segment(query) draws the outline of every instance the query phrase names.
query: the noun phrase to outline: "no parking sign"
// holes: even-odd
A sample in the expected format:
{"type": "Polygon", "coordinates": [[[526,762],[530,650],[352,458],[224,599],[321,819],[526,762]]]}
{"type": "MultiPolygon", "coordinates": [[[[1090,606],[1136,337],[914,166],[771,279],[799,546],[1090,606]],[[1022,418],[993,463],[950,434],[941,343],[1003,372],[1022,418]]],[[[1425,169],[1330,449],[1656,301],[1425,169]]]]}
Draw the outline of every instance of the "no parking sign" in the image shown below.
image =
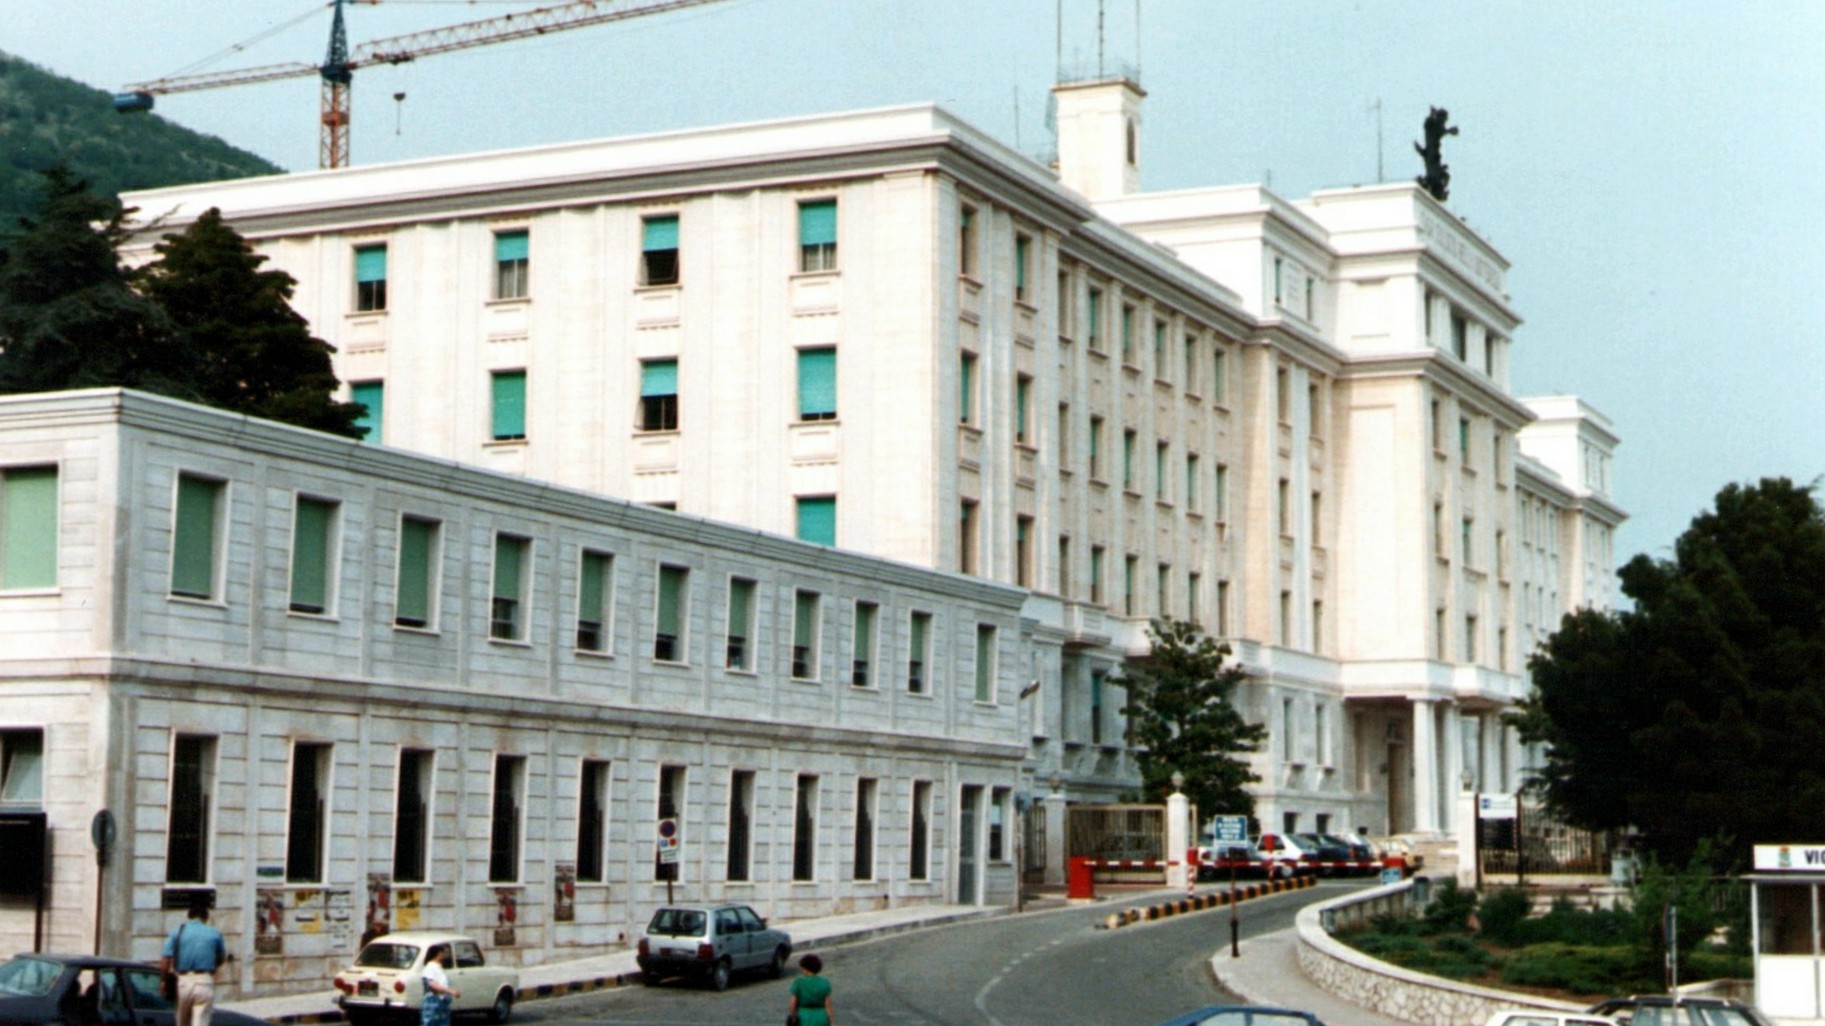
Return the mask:
{"type": "Polygon", "coordinates": [[[679,860],[679,833],[677,820],[673,818],[662,818],[658,824],[657,848],[659,863],[669,865],[676,864],[679,860]]]}

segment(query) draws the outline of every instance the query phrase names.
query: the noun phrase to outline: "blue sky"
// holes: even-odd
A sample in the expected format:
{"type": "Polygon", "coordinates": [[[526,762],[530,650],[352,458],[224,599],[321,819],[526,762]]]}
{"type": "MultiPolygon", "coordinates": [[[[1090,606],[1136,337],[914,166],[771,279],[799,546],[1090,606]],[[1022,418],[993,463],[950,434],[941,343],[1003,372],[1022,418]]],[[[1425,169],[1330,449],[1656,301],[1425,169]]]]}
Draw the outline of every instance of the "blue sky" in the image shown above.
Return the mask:
{"type": "MultiPolygon", "coordinates": [[[[1376,101],[1384,112],[1380,153],[1390,180],[1420,173],[1411,145],[1430,104],[1448,107],[1462,134],[1446,141],[1454,208],[1513,261],[1509,291],[1525,322],[1516,336],[1511,375],[1520,394],[1579,393],[1611,417],[1623,439],[1612,487],[1633,518],[1618,538],[1618,562],[1640,551],[1660,556],[1724,483],[1779,474],[1809,483],[1825,474],[1825,4],[1811,0],[1459,0],[1140,0],[1115,0],[1106,2],[1106,66],[1138,63],[1146,90],[1142,186],[1157,189],[1264,181],[1288,197],[1377,178],[1376,101]]],[[[1047,150],[1046,93],[1056,69],[1059,0],[724,0],[701,7],[359,72],[355,85],[353,161],[365,163],[908,102],[934,101],[1032,155],[1047,150]]],[[[316,0],[9,0],[1,49],[103,89],[174,73],[318,8],[316,0]]],[[[158,113],[299,170],[316,166],[317,83],[302,79],[161,98],[158,113]]],[[[349,10],[351,43],[524,9],[532,3],[392,0],[349,10]]],[[[198,71],[323,58],[329,17],[325,11],[198,71]]],[[[1095,0],[1062,0],[1066,63],[1096,61],[1095,0]]]]}

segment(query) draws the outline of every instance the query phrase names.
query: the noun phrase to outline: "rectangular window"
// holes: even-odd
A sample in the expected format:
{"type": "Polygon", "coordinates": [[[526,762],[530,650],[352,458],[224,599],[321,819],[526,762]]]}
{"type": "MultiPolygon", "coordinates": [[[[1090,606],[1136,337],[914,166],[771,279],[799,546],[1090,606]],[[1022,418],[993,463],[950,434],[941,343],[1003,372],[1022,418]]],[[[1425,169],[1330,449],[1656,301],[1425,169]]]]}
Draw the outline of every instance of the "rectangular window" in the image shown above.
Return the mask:
{"type": "Polygon", "coordinates": [[[1015,426],[1016,442],[1030,445],[1034,437],[1030,424],[1030,403],[1033,379],[1028,374],[1017,375],[1015,393],[1015,426]]]}
{"type": "Polygon", "coordinates": [[[432,627],[436,618],[435,601],[439,590],[440,546],[441,526],[438,521],[406,515],[400,519],[394,624],[398,626],[422,629],[432,627]]]}
{"type": "Polygon", "coordinates": [[[731,670],[752,671],[754,663],[753,641],[755,637],[756,593],[756,581],[732,577],[729,585],[728,608],[728,630],[725,649],[725,666],[731,670]]]}
{"type": "MultiPolygon", "coordinates": [[[[169,822],[165,882],[169,884],[206,884],[210,878],[209,844],[211,817],[211,798],[214,786],[216,741],[215,737],[179,734],[174,739],[171,773],[169,822]]],[[[12,747],[9,743],[5,754],[10,755],[12,747]]]]}
{"type": "Polygon", "coordinates": [[[685,662],[685,639],[683,634],[686,617],[688,570],[681,566],[661,565],[659,569],[653,657],[656,662],[685,662]]]}
{"type": "Polygon", "coordinates": [[[1087,290],[1086,309],[1086,323],[1085,332],[1090,348],[1099,351],[1102,347],[1102,338],[1101,334],[1102,318],[1103,290],[1092,287],[1087,290]]]}
{"type": "Polygon", "coordinates": [[[1475,663],[1478,659],[1478,617],[1473,614],[1466,614],[1465,619],[1463,646],[1464,651],[1463,658],[1465,663],[1475,663]]]}
{"type": "Polygon", "coordinates": [[[675,285],[679,280],[679,217],[675,214],[642,218],[642,255],[640,284],[647,286],[675,285]]]}
{"type": "Polygon", "coordinates": [[[494,761],[494,772],[489,853],[489,883],[514,883],[520,880],[522,822],[525,776],[525,757],[497,754],[494,761]]]}
{"type": "Polygon", "coordinates": [[[494,371],[491,376],[491,438],[496,441],[519,440],[526,438],[526,390],[527,376],[524,370],[494,371]]]}
{"type": "Polygon", "coordinates": [[[1432,446],[1435,452],[1444,452],[1444,432],[1441,401],[1435,399],[1430,401],[1430,435],[1432,446]]]}
{"type": "Polygon", "coordinates": [[[1058,404],[1055,437],[1057,448],[1057,463],[1060,471],[1067,472],[1071,469],[1070,454],[1070,404],[1062,402],[1058,404]]]}
{"type": "Polygon", "coordinates": [[[1166,322],[1155,320],[1153,328],[1153,345],[1152,349],[1153,371],[1155,378],[1162,380],[1167,380],[1169,376],[1169,368],[1166,355],[1166,344],[1168,329],[1166,322]]]}
{"type": "Polygon", "coordinates": [[[1290,647],[1294,642],[1294,631],[1292,593],[1290,590],[1282,590],[1279,597],[1279,644],[1290,647]]]}
{"type": "Polygon", "coordinates": [[[964,276],[973,278],[977,276],[978,264],[978,248],[977,213],[974,207],[964,206],[960,209],[958,236],[959,260],[959,272],[964,276]]]}
{"type": "Polygon", "coordinates": [[[791,676],[799,680],[817,680],[819,675],[819,652],[821,637],[821,596],[815,592],[800,590],[795,592],[791,676]]]}
{"type": "Polygon", "coordinates": [[[288,815],[287,852],[285,878],[288,883],[322,883],[330,782],[332,745],[322,743],[297,742],[293,746],[288,815]]]}
{"type": "Polygon", "coordinates": [[[931,797],[932,785],[927,781],[915,781],[912,786],[909,837],[909,879],[922,881],[929,879],[931,797]]]}
{"type": "Polygon", "coordinates": [[[495,538],[490,613],[490,638],[511,641],[523,641],[526,635],[525,599],[529,590],[530,539],[496,532],[495,538]]]}
{"type": "Polygon", "coordinates": [[[815,880],[817,811],[819,788],[817,775],[800,773],[796,779],[793,842],[793,880],[802,882],[815,880]]]}
{"type": "Polygon", "coordinates": [[[857,601],[855,605],[852,653],[851,686],[865,688],[871,686],[870,672],[873,664],[876,639],[878,606],[873,602],[857,601]]]}
{"type": "Polygon", "coordinates": [[[975,673],[975,702],[990,703],[996,701],[997,653],[997,629],[989,625],[978,625],[976,632],[975,673]]]}
{"type": "Polygon", "coordinates": [[[427,882],[428,849],[432,822],[430,803],[433,795],[434,751],[421,749],[401,749],[399,760],[395,814],[393,866],[393,879],[396,884],[427,882]]]}
{"type": "Polygon", "coordinates": [[[1322,601],[1312,601],[1311,606],[1311,650],[1316,653],[1322,653],[1323,647],[1324,605],[1322,601]]]}
{"type": "Polygon", "coordinates": [[[1275,373],[1275,384],[1276,416],[1280,424],[1290,425],[1293,421],[1293,412],[1291,406],[1290,375],[1287,368],[1278,368],[1275,373]]]}
{"type": "Polygon", "coordinates": [[[221,542],[217,525],[223,520],[224,483],[184,474],[178,476],[173,532],[173,554],[170,591],[171,595],[206,600],[216,599],[218,584],[218,558],[221,542]]]}
{"type": "Polygon", "coordinates": [[[1324,407],[1321,388],[1316,384],[1310,384],[1307,389],[1309,432],[1312,436],[1322,436],[1324,432],[1324,407]]]}
{"type": "Polygon", "coordinates": [[[1162,441],[1157,441],[1154,474],[1156,493],[1156,499],[1161,502],[1171,502],[1171,496],[1169,474],[1169,443],[1162,441]]]}
{"type": "Polygon", "coordinates": [[[1464,567],[1473,566],[1473,540],[1474,518],[1466,517],[1461,519],[1460,554],[1460,561],[1464,567]]]}
{"type": "Polygon", "coordinates": [[[1188,335],[1184,339],[1182,381],[1186,392],[1191,395],[1197,395],[1199,390],[1197,370],[1198,366],[1198,345],[1196,336],[1188,335]]]}
{"type": "Polygon", "coordinates": [[[1195,625],[1202,627],[1201,604],[1201,575],[1196,572],[1189,572],[1187,579],[1187,612],[1186,619],[1195,625]]]}
{"type": "Polygon", "coordinates": [[[837,523],[837,499],[833,496],[812,497],[797,497],[796,502],[796,535],[799,540],[827,546],[836,545],[837,523]]]}
{"type": "Polygon", "coordinates": [[[731,883],[750,880],[755,773],[749,770],[734,770],[731,775],[729,805],[728,844],[726,856],[726,876],[731,883]]]}
{"type": "Polygon", "coordinates": [[[1031,237],[1018,233],[1015,238],[1014,258],[1015,262],[1015,299],[1020,302],[1031,302],[1031,237]]]}
{"type": "Polygon", "coordinates": [[[1317,546],[1321,544],[1323,540],[1322,493],[1315,491],[1310,493],[1310,504],[1308,510],[1309,529],[1308,533],[1310,545],[1317,546]]]}
{"type": "Polygon", "coordinates": [[[991,862],[1007,862],[1011,857],[1007,840],[1008,806],[1011,792],[1008,788],[992,788],[990,803],[988,807],[988,857],[991,862]]]}
{"type": "Polygon", "coordinates": [[[837,206],[834,199],[799,203],[800,270],[806,272],[835,270],[837,266],[837,206]]]}
{"type": "Polygon", "coordinates": [[[525,298],[528,294],[529,250],[529,236],[526,230],[497,232],[494,237],[495,251],[495,267],[494,298],[503,300],[525,298]]]}
{"type": "Polygon", "coordinates": [[[1470,422],[1468,418],[1460,418],[1458,424],[1458,437],[1459,453],[1461,461],[1466,468],[1472,465],[1470,449],[1470,422]]]}
{"type": "Polygon", "coordinates": [[[853,836],[853,852],[852,878],[857,881],[869,881],[874,879],[875,873],[874,851],[878,793],[878,781],[873,778],[861,778],[857,782],[853,836]]]}
{"type": "MultiPolygon", "coordinates": [[[[674,836],[681,852],[684,844],[683,815],[686,798],[686,768],[682,766],[669,765],[660,767],[656,805],[656,821],[670,820],[674,825],[674,836]]],[[[661,862],[659,854],[655,852],[655,880],[678,880],[678,866],[675,862],[670,864],[661,862]]]]}
{"type": "Polygon", "coordinates": [[[352,382],[351,387],[351,400],[365,408],[354,422],[354,427],[361,432],[361,440],[380,444],[384,439],[384,383],[380,381],[352,382]]]}
{"type": "Polygon", "coordinates": [[[1283,303],[1284,293],[1284,260],[1280,257],[1276,256],[1273,261],[1273,300],[1276,305],[1283,303]]]}
{"type": "Polygon", "coordinates": [[[579,780],[578,831],[576,855],[577,881],[597,883],[605,881],[608,813],[610,796],[610,762],[585,759],[581,764],[579,780]]]}
{"type": "Polygon", "coordinates": [[[925,692],[927,681],[926,670],[930,663],[930,640],[931,613],[914,612],[910,614],[909,627],[908,665],[907,692],[917,694],[925,692]]]}
{"type": "Polygon", "coordinates": [[[966,574],[974,574],[978,572],[978,521],[977,513],[978,505],[976,501],[967,499],[960,502],[959,525],[959,572],[966,574]]]}
{"type": "Polygon", "coordinates": [[[1285,698],[1281,703],[1282,759],[1287,762],[1295,762],[1297,758],[1297,747],[1295,733],[1295,707],[1293,699],[1285,698]]]}
{"type": "Polygon", "coordinates": [[[1089,469],[1090,475],[1093,480],[1103,480],[1102,450],[1103,418],[1095,415],[1090,418],[1088,443],[1089,469]]]}
{"type": "Polygon", "coordinates": [[[1276,516],[1277,528],[1280,535],[1287,537],[1292,536],[1292,512],[1290,504],[1290,483],[1287,478],[1282,478],[1277,481],[1276,494],[1276,516]]]}
{"type": "Polygon", "coordinates": [[[583,550],[580,561],[575,641],[578,651],[604,653],[610,649],[613,584],[613,555],[606,552],[583,550]]]}
{"type": "Polygon", "coordinates": [[[1074,598],[1072,586],[1071,539],[1062,535],[1058,538],[1057,549],[1057,591],[1061,598],[1074,598]]]}
{"type": "Polygon", "coordinates": [[[1124,304],[1121,308],[1119,322],[1120,346],[1121,358],[1126,365],[1134,362],[1133,341],[1135,310],[1133,305],[1124,304]]]}
{"type": "Polygon", "coordinates": [[[10,467],[0,472],[0,590],[50,589],[57,586],[58,540],[58,470],[56,466],[10,467]]]}
{"type": "Polygon", "coordinates": [[[964,424],[973,424],[976,416],[976,404],[975,400],[977,357],[974,353],[964,352],[959,355],[959,421],[964,424]]]}
{"type": "Polygon", "coordinates": [[[1214,402],[1219,405],[1227,405],[1227,373],[1226,352],[1219,346],[1213,344],[1212,375],[1212,397],[1214,402]]]}
{"type": "Polygon", "coordinates": [[[646,360],[641,362],[641,399],[639,411],[639,429],[643,431],[669,431],[679,429],[678,380],[678,361],[674,359],[659,360],[646,360]]]}
{"type": "Polygon", "coordinates": [[[1200,458],[1195,454],[1187,454],[1185,461],[1184,481],[1183,488],[1187,509],[1194,512],[1200,509],[1201,482],[1199,478],[1200,458]]]}
{"type": "Polygon", "coordinates": [[[294,518],[289,608],[293,612],[324,614],[331,606],[338,542],[339,503],[300,495],[296,499],[294,518]]]}
{"type": "Polygon", "coordinates": [[[1122,483],[1124,490],[1132,492],[1135,488],[1135,453],[1137,433],[1133,430],[1124,430],[1122,442],[1122,483]]]}
{"type": "Polygon", "coordinates": [[[1072,284],[1069,273],[1059,272],[1056,281],[1057,287],[1055,296],[1058,331],[1061,341],[1068,342],[1071,334],[1072,284]]]}
{"type": "Polygon", "coordinates": [[[1016,584],[1021,587],[1033,588],[1033,518],[1026,516],[1016,516],[1015,557],[1016,584]]]}
{"type": "Polygon", "coordinates": [[[1123,603],[1124,616],[1137,616],[1138,606],[1137,583],[1138,556],[1128,555],[1124,558],[1123,603]]]}
{"type": "Polygon", "coordinates": [[[1217,585],[1216,604],[1217,636],[1222,637],[1228,636],[1230,632],[1230,583],[1225,580],[1220,580],[1217,585]]]}
{"type": "Polygon", "coordinates": [[[1453,310],[1451,314],[1450,323],[1453,351],[1456,358],[1461,361],[1467,361],[1468,355],[1468,321],[1458,311],[1453,310]]]}
{"type": "Polygon", "coordinates": [[[1090,739],[1092,744],[1101,744],[1104,736],[1104,703],[1106,674],[1100,670],[1091,672],[1089,713],[1090,723],[1090,739]]]}
{"type": "Polygon", "coordinates": [[[359,312],[384,311],[387,306],[387,260],[388,250],[385,244],[355,247],[354,260],[356,295],[355,309],[359,312]]]}
{"type": "Polygon", "coordinates": [[[835,420],[837,416],[837,353],[835,348],[798,349],[797,355],[798,391],[801,421],[835,420]]]}
{"type": "Polygon", "coordinates": [[[1161,563],[1156,566],[1156,592],[1155,615],[1161,617],[1169,616],[1171,612],[1170,582],[1171,568],[1169,564],[1161,563]]]}
{"type": "Polygon", "coordinates": [[[1093,605],[1101,606],[1106,604],[1104,589],[1104,573],[1105,549],[1101,546],[1092,546],[1090,566],[1090,600],[1093,605]]]}

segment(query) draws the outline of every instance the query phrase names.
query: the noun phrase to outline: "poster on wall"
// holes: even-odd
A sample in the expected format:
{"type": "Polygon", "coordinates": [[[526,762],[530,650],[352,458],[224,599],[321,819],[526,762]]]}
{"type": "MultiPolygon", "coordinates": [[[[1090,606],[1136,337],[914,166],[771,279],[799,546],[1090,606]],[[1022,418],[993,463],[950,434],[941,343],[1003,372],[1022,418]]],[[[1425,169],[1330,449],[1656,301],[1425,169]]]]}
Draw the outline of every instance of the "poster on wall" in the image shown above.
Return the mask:
{"type": "Polygon", "coordinates": [[[335,953],[352,953],[357,934],[358,921],[353,909],[353,891],[345,890],[329,890],[324,892],[324,915],[326,930],[330,937],[331,951],[335,953]]]}
{"type": "Polygon", "coordinates": [[[517,920],[518,904],[518,888],[504,887],[496,889],[497,897],[497,923],[494,933],[494,946],[499,947],[510,947],[516,944],[515,924],[517,920]]]}
{"type": "Polygon", "coordinates": [[[575,904],[576,864],[567,862],[558,862],[555,867],[553,921],[558,922],[572,922],[575,918],[575,904]]]}
{"type": "Polygon", "coordinates": [[[392,908],[391,875],[384,873],[370,873],[368,880],[368,898],[364,929],[359,946],[364,947],[373,938],[392,932],[392,908]]]}
{"type": "Polygon", "coordinates": [[[283,954],[283,926],[285,903],[285,891],[277,888],[264,888],[256,890],[255,911],[255,952],[257,956],[277,956],[283,954]]]}
{"type": "Polygon", "coordinates": [[[403,888],[392,891],[394,928],[401,931],[417,929],[421,922],[420,914],[421,892],[416,888],[403,888]]]}

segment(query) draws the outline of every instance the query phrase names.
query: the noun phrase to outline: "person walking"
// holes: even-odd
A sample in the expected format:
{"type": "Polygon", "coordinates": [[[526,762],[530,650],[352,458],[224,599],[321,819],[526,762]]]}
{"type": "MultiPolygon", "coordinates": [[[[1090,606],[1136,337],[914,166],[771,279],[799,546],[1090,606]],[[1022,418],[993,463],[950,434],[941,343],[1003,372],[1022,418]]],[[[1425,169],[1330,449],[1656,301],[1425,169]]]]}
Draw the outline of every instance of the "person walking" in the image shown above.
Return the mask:
{"type": "Polygon", "coordinates": [[[169,934],[162,951],[161,969],[177,976],[177,1004],[175,1026],[210,1026],[213,1013],[215,974],[227,957],[221,932],[208,923],[211,900],[206,894],[192,898],[186,920],[169,934]]]}
{"type": "Polygon", "coordinates": [[[789,987],[790,1001],[787,1021],[802,1026],[828,1026],[832,1023],[831,1008],[832,984],[820,974],[823,967],[821,958],[815,954],[806,954],[798,961],[803,974],[795,979],[789,987]]]}
{"type": "Polygon", "coordinates": [[[428,956],[422,975],[424,994],[421,1006],[421,1026],[451,1026],[453,1000],[461,996],[461,992],[451,986],[446,971],[451,949],[448,944],[439,944],[432,949],[428,956]]]}

